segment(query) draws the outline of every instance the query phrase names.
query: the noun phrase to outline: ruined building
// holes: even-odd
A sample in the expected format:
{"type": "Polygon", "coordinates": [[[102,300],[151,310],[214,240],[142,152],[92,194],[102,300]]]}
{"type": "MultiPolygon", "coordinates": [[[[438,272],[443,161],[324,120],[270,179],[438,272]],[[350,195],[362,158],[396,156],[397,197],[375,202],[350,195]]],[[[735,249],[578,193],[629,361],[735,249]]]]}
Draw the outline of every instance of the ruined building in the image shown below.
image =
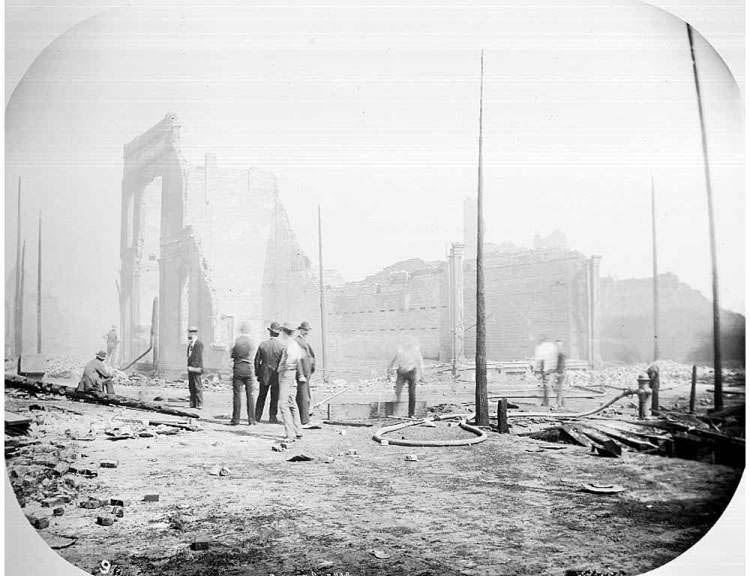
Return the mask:
{"type": "MultiPolygon", "coordinates": [[[[329,357],[334,364],[369,361],[373,366],[386,364],[399,339],[405,336],[418,338],[425,358],[450,361],[455,357],[473,358],[475,334],[476,246],[470,244],[475,216],[467,202],[466,239],[469,244],[454,243],[446,261],[429,262],[413,259],[395,264],[368,278],[330,290],[328,327],[329,357]]],[[[489,359],[501,361],[521,360],[533,356],[534,348],[539,338],[561,339],[570,357],[594,364],[600,360],[598,327],[599,323],[599,259],[566,249],[563,235],[556,233],[545,239],[536,238],[534,249],[523,249],[509,244],[485,246],[485,281],[487,352],[489,359]]]]}
{"type": "Polygon", "coordinates": [[[241,322],[246,321],[256,342],[267,335],[265,328],[271,320],[309,321],[319,326],[318,290],[310,262],[300,248],[292,232],[272,174],[254,169],[231,172],[220,170],[213,155],[206,155],[203,166],[189,166],[180,152],[179,123],[175,115],[169,114],[152,128],[125,145],[122,194],[120,309],[123,365],[142,356],[141,362],[162,372],[185,371],[186,332],[189,325],[198,325],[204,346],[204,365],[210,370],[229,369],[229,350],[241,322]]]}

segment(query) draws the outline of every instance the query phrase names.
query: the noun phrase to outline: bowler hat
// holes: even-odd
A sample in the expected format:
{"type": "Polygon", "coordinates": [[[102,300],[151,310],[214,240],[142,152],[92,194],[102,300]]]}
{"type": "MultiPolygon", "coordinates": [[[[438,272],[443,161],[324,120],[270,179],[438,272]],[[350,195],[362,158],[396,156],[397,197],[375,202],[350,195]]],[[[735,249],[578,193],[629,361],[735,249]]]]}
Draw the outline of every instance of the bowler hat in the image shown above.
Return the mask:
{"type": "Polygon", "coordinates": [[[276,321],[272,321],[268,328],[269,331],[277,334],[279,333],[281,328],[280,327],[279,323],[276,321]]]}
{"type": "Polygon", "coordinates": [[[188,332],[191,333],[196,333],[199,331],[197,326],[192,326],[188,328],[188,332]]]}
{"type": "Polygon", "coordinates": [[[104,360],[106,358],[106,354],[105,352],[100,350],[96,354],[96,358],[100,360],[104,360]]]}
{"type": "Polygon", "coordinates": [[[285,332],[289,334],[293,333],[296,329],[294,323],[289,322],[285,322],[281,325],[281,329],[285,332]]]}
{"type": "Polygon", "coordinates": [[[305,321],[304,321],[299,325],[298,330],[310,331],[311,329],[309,322],[305,321]]]}

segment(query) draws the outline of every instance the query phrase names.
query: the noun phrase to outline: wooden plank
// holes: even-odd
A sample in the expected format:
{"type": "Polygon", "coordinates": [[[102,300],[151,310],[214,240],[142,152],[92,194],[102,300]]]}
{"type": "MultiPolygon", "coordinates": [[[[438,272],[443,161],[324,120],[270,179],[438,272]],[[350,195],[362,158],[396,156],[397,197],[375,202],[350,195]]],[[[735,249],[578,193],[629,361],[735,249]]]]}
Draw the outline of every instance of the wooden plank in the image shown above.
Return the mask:
{"type": "Polygon", "coordinates": [[[577,430],[574,426],[563,425],[559,427],[561,432],[576,444],[583,446],[587,448],[592,448],[593,444],[589,438],[584,434],[577,430]]]}
{"type": "Polygon", "coordinates": [[[5,424],[12,426],[21,426],[30,424],[33,420],[29,417],[25,416],[12,412],[5,410],[5,424]]]}

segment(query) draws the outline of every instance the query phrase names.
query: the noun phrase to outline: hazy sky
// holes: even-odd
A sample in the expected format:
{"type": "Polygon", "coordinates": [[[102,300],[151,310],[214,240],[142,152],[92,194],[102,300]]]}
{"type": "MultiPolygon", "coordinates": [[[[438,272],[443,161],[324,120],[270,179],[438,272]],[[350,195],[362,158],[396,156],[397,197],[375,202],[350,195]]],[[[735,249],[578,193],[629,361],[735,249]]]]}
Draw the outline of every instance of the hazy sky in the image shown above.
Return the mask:
{"type": "MultiPolygon", "coordinates": [[[[375,7],[249,8],[238,2],[223,2],[220,8],[156,2],[108,11],[82,23],[44,51],[10,98],[21,71],[59,32],[96,12],[93,3],[72,3],[62,8],[13,2],[6,9],[6,235],[6,274],[15,261],[15,186],[19,175],[24,181],[24,225],[29,243],[34,245],[36,213],[43,207],[47,237],[52,239],[45,267],[58,282],[53,288],[59,302],[87,303],[100,313],[104,327],[118,318],[114,281],[118,276],[122,145],[172,111],[181,119],[183,151],[189,162],[200,163],[205,152],[214,152],[224,168],[256,166],[274,171],[297,238],[314,261],[317,257],[315,210],[321,203],[325,221],[326,266],[337,268],[347,279],[357,279],[408,257],[444,258],[449,241],[462,240],[462,199],[475,193],[479,49],[485,47],[485,173],[487,240],[529,245],[534,235],[562,229],[574,249],[602,256],[602,274],[623,277],[650,275],[650,182],[656,185],[660,267],[710,295],[705,192],[695,92],[684,23],[664,12],[640,3],[556,2],[551,9],[511,2],[475,10],[455,3],[375,7]],[[75,270],[92,264],[99,273],[92,296],[83,298],[75,270]]],[[[722,306],[744,312],[743,97],[723,63],[700,37],[696,53],[703,83],[719,237],[722,306]]],[[[701,13],[743,85],[743,3],[728,1],[701,13]]]]}

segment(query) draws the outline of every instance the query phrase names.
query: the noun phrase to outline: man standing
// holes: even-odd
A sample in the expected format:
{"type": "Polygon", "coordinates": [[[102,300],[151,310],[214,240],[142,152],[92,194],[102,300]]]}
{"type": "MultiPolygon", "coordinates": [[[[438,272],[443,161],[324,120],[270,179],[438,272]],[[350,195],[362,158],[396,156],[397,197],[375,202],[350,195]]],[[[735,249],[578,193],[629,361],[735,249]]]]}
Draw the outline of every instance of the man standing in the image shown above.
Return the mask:
{"type": "Polygon", "coordinates": [[[233,361],[233,409],[231,425],[239,425],[243,398],[243,387],[245,394],[247,407],[248,425],[256,425],[254,400],[257,395],[257,385],[252,358],[253,343],[247,334],[249,330],[247,323],[242,323],[240,327],[240,334],[235,341],[231,354],[233,361]]]}
{"type": "Polygon", "coordinates": [[[303,321],[298,328],[298,334],[296,340],[303,353],[302,364],[302,375],[305,380],[297,380],[297,393],[296,400],[299,411],[301,424],[305,425],[309,423],[311,400],[311,394],[309,385],[311,376],[315,370],[315,356],[312,348],[307,340],[307,336],[311,330],[311,326],[307,321],[303,321]]]}
{"type": "Polygon", "coordinates": [[[419,346],[415,339],[409,338],[398,346],[397,351],[387,370],[388,377],[392,371],[396,370],[396,394],[397,402],[400,402],[401,394],[405,383],[408,383],[408,417],[414,417],[416,406],[416,383],[422,379],[423,371],[423,360],[419,346]]]}
{"type": "Polygon", "coordinates": [[[296,329],[292,323],[286,322],[281,326],[281,335],[280,342],[284,348],[278,365],[279,381],[280,410],[288,442],[292,442],[302,438],[302,427],[296,401],[298,381],[305,381],[302,365],[303,352],[293,337],[296,329]]]}
{"type": "Polygon", "coordinates": [[[203,372],[203,343],[197,338],[198,328],[193,326],[188,329],[187,367],[189,380],[190,402],[190,407],[193,408],[201,409],[203,404],[201,376],[203,372]]]}
{"type": "Polygon", "coordinates": [[[564,406],[564,386],[566,378],[565,369],[566,361],[566,357],[563,351],[563,344],[560,339],[555,342],[557,350],[557,359],[555,373],[556,371],[557,397],[557,404],[559,408],[564,406]]]}
{"type": "Polygon", "coordinates": [[[86,364],[80,381],[77,388],[77,392],[86,393],[102,393],[105,386],[107,395],[114,395],[114,388],[111,378],[112,374],[105,364],[106,353],[103,351],[99,351],[94,358],[86,364]]]}
{"type": "Polygon", "coordinates": [[[254,361],[255,374],[259,382],[259,393],[255,407],[255,421],[261,421],[267,395],[270,389],[269,419],[271,423],[278,423],[277,412],[278,412],[279,380],[278,367],[284,348],[278,337],[280,329],[278,322],[273,321],[268,328],[269,338],[260,344],[256,353],[254,361]]]}
{"type": "Polygon", "coordinates": [[[113,324],[110,330],[105,337],[106,338],[107,348],[106,352],[107,358],[107,363],[111,366],[115,366],[117,358],[117,350],[119,342],[117,334],[116,328],[113,324]]]}
{"type": "Polygon", "coordinates": [[[549,380],[551,376],[555,371],[557,366],[557,349],[555,345],[544,337],[542,337],[535,349],[535,372],[539,375],[543,389],[543,393],[542,406],[549,406],[549,380]]]}

